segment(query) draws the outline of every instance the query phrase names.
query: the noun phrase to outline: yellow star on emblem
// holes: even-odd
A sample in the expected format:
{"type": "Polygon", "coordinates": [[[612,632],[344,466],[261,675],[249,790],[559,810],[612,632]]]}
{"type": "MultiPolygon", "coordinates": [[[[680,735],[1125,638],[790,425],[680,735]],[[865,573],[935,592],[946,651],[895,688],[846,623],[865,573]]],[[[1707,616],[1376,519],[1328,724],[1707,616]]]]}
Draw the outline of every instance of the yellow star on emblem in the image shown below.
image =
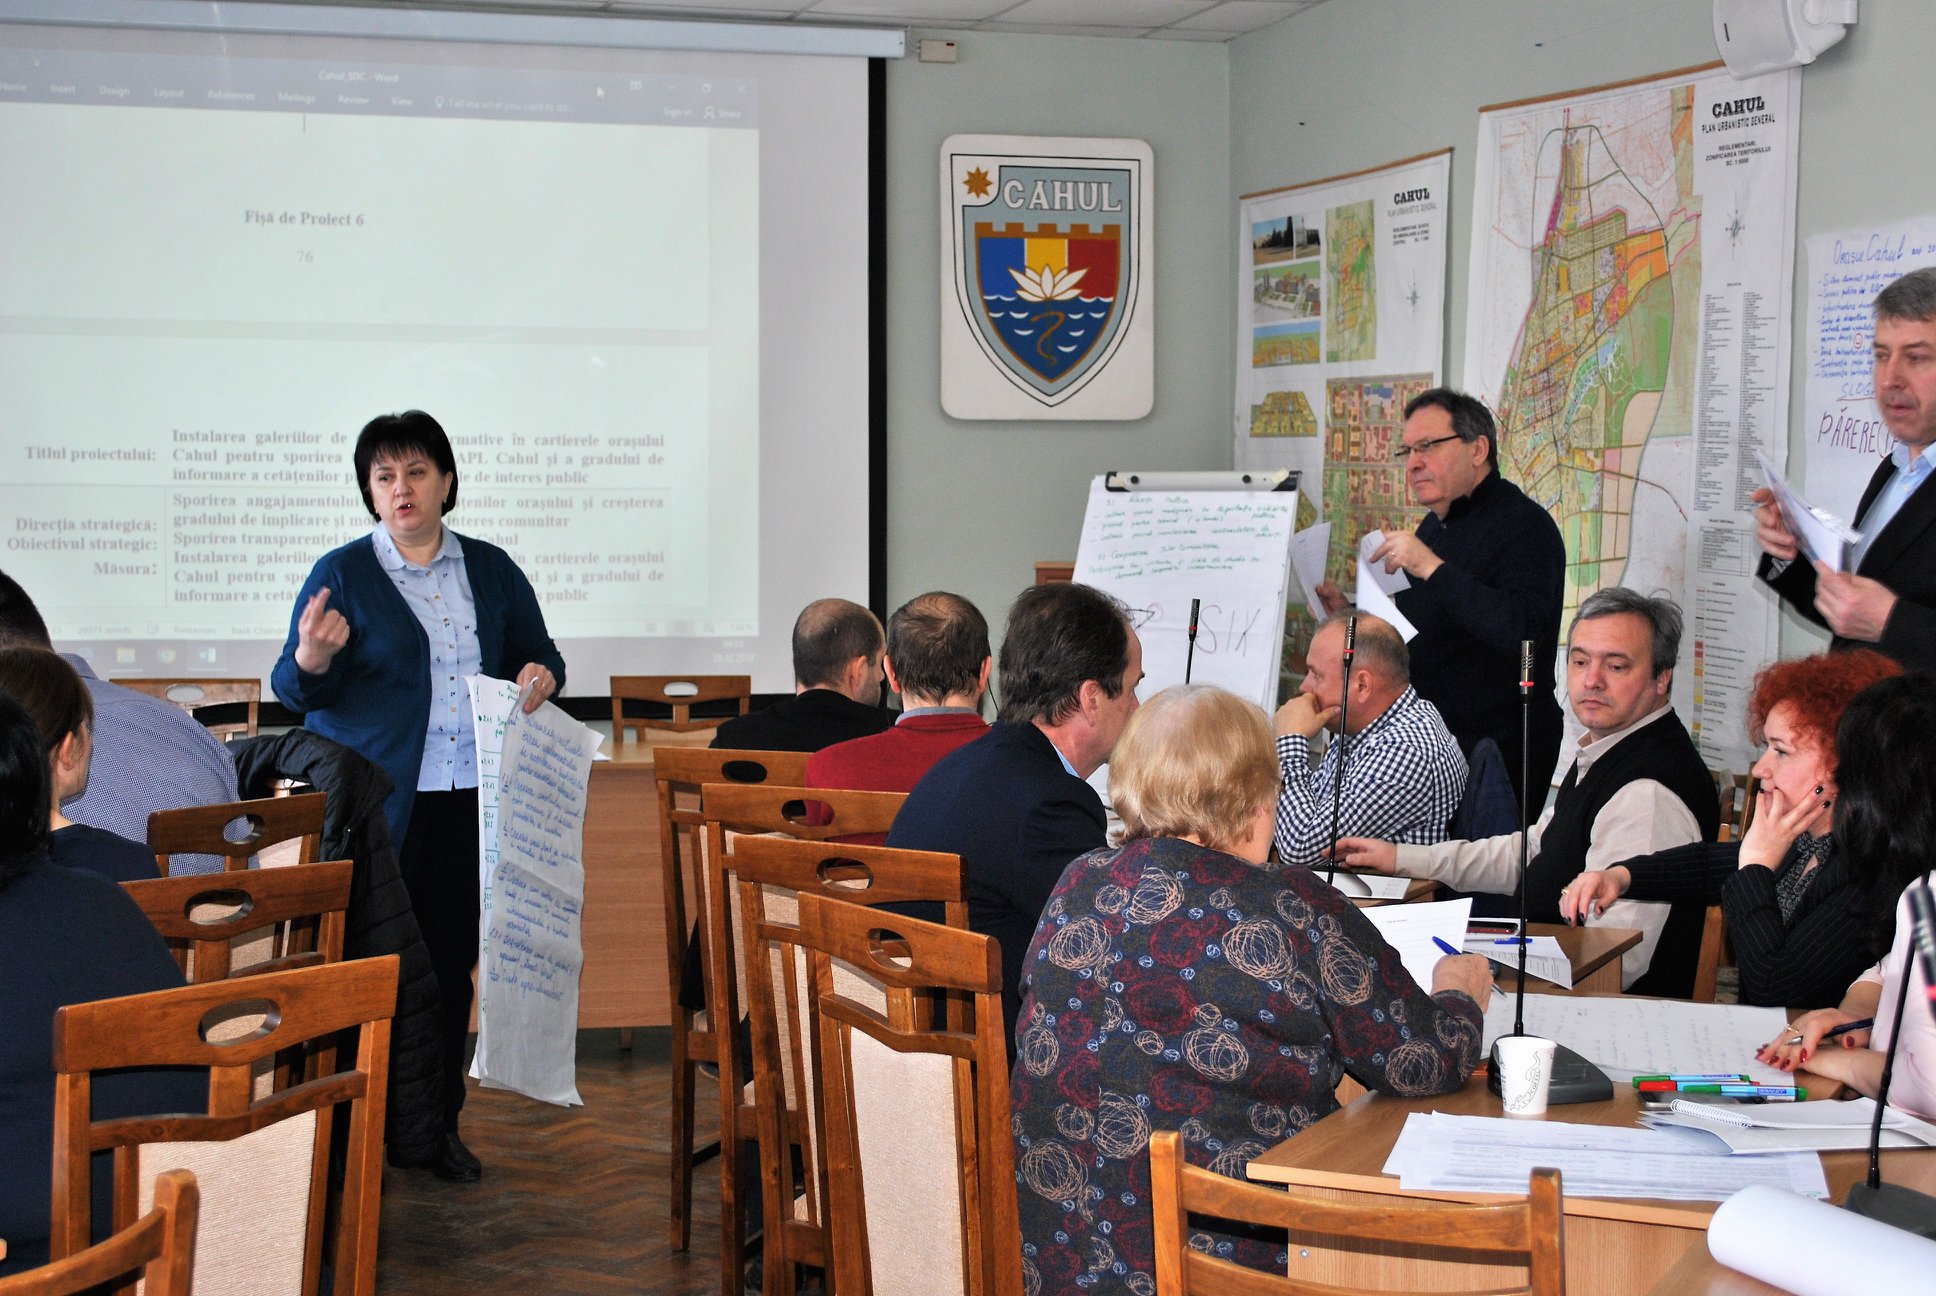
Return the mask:
{"type": "Polygon", "coordinates": [[[977,168],[968,173],[963,182],[966,189],[972,197],[980,198],[988,196],[991,190],[991,180],[988,174],[981,168],[977,168]]]}

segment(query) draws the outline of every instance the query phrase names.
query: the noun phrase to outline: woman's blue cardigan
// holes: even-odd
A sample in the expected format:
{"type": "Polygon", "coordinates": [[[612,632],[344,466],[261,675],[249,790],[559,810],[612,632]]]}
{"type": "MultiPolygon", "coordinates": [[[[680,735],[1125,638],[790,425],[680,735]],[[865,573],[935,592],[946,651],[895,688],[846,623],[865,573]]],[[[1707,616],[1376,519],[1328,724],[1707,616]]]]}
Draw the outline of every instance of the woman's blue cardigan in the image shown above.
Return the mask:
{"type": "MultiPolygon", "coordinates": [[[[427,731],[431,696],[429,642],[420,624],[378,559],[367,535],[326,554],[314,565],[298,597],[285,645],[270,677],[274,694],[287,708],[303,713],[306,728],[350,747],[382,768],[394,785],[384,807],[395,845],[401,849],[413,805],[427,731]],[[331,590],[328,606],[342,613],[350,625],[350,640],[322,674],[307,674],[296,666],[297,626],[306,603],[322,587],[331,590]]],[[[528,580],[505,551],[481,540],[458,535],[476,608],[483,674],[509,680],[531,661],[548,667],[562,693],[566,671],[528,580]]]]}

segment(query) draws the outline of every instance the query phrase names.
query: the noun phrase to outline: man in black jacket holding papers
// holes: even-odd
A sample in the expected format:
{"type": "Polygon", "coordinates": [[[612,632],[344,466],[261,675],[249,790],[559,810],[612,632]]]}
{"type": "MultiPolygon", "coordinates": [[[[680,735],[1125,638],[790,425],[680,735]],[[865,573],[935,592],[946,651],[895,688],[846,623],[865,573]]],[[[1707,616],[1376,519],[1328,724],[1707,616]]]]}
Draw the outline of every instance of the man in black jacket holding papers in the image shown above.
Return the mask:
{"type": "Polygon", "coordinates": [[[1853,571],[1837,572],[1802,555],[1769,490],[1755,492],[1757,539],[1764,551],[1758,574],[1799,614],[1833,632],[1832,649],[1872,646],[1912,670],[1936,670],[1936,492],[1924,486],[1936,464],[1931,448],[1936,442],[1936,267],[1905,273],[1882,291],[1874,303],[1873,367],[1875,400],[1895,443],[1892,453],[1879,464],[1861,499],[1853,524],[1863,537],[1852,550],[1853,571]]]}

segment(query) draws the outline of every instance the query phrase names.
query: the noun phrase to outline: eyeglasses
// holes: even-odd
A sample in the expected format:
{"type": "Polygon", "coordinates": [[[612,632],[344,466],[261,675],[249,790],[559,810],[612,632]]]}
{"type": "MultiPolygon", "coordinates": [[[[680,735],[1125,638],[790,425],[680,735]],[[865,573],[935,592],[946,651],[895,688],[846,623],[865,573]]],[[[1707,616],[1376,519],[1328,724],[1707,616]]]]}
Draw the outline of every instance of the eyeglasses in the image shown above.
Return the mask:
{"type": "Polygon", "coordinates": [[[1401,445],[1394,453],[1393,457],[1396,462],[1403,463],[1413,456],[1421,453],[1446,442],[1462,439],[1455,433],[1427,440],[1410,445],[1401,445]]]}

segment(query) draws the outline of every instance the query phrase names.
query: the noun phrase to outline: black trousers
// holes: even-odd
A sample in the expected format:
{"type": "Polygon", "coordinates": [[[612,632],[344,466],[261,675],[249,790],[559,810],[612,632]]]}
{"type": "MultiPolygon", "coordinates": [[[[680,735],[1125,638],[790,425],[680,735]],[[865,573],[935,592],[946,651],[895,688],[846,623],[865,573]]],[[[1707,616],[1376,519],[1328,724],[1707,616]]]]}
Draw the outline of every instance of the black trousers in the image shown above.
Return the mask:
{"type": "Polygon", "coordinates": [[[477,792],[474,788],[417,793],[400,858],[401,872],[434,969],[439,989],[439,1030],[443,1043],[443,1083],[446,1131],[455,1133],[466,1093],[467,1038],[473,997],[472,974],[478,960],[480,896],[477,792]]]}

